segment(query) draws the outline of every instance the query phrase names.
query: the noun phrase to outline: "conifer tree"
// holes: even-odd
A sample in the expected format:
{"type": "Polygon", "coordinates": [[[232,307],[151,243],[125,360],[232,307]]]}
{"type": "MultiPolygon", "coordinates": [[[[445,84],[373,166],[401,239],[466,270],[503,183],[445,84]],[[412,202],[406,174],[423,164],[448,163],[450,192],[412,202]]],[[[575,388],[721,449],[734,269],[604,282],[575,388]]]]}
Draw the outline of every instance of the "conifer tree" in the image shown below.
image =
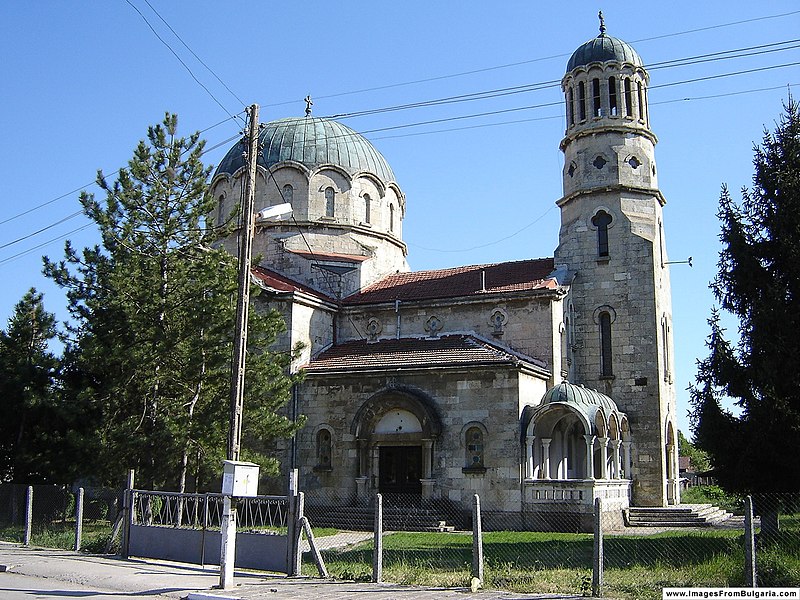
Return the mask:
{"type": "Polygon", "coordinates": [[[16,305],[5,330],[0,332],[0,401],[3,415],[0,419],[0,481],[13,481],[23,483],[37,483],[52,480],[47,456],[51,448],[47,422],[51,420],[56,391],[59,361],[48,346],[57,336],[55,316],[45,310],[42,294],[31,288],[16,305]]]}
{"type": "MultiPolygon", "coordinates": [[[[104,203],[85,193],[80,197],[85,214],[98,225],[103,243],[78,253],[68,242],[64,260],[55,263],[45,257],[45,274],[66,289],[74,322],[75,368],[81,388],[76,393],[91,395],[103,412],[99,432],[102,472],[106,479],[118,480],[125,468],[137,468],[137,480],[148,486],[184,490],[191,474],[199,487],[221,469],[226,447],[233,331],[236,299],[236,259],[214,244],[221,229],[205,222],[214,202],[206,193],[210,170],[201,161],[204,145],[197,133],[185,138],[177,137],[177,116],[167,114],[162,124],[148,128],[147,140],[139,143],[127,168],[121,169],[114,184],[98,173],[97,183],[105,193],[104,203]]],[[[260,351],[251,351],[244,427],[251,439],[267,440],[292,434],[296,425],[275,413],[288,400],[293,380],[287,373],[290,356],[267,351],[284,325],[279,313],[258,314],[251,310],[249,343],[260,351]]],[[[275,460],[250,454],[266,466],[275,467],[275,460]]]]}
{"type": "Polygon", "coordinates": [[[761,145],[754,148],[755,171],[752,189],[742,189],[742,202],[736,203],[723,186],[719,211],[722,247],[717,275],[711,287],[722,309],[738,320],[738,339],[729,341],[721,324],[721,315],[716,309],[709,320],[711,331],[708,341],[709,356],[698,363],[696,382],[690,389],[693,403],[693,425],[697,444],[709,453],[717,479],[725,488],[748,492],[800,491],[800,328],[800,112],[797,104],[791,97],[774,132],[765,131],[761,145]],[[723,408],[725,400],[732,400],[737,407],[736,414],[723,408]]]}

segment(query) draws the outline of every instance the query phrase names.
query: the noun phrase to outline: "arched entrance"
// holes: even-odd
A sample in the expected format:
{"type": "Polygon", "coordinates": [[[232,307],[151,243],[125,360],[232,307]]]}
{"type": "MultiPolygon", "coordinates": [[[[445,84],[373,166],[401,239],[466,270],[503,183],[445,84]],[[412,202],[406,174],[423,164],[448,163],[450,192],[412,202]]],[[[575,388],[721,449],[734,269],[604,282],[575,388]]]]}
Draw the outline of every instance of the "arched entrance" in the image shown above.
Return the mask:
{"type": "Polygon", "coordinates": [[[433,480],[431,476],[435,442],[441,430],[441,421],[433,406],[432,400],[418,391],[405,389],[388,389],[380,392],[365,402],[355,416],[351,430],[356,440],[359,456],[359,472],[356,480],[359,498],[366,499],[376,491],[386,494],[410,494],[428,498],[433,496],[433,480]]]}

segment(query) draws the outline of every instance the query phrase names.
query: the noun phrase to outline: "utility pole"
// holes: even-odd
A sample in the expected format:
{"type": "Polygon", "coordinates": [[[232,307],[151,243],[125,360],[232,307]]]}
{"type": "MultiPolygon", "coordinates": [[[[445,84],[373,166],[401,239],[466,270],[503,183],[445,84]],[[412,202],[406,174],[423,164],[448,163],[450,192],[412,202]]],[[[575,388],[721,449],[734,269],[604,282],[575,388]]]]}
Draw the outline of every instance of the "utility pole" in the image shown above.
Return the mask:
{"type": "Polygon", "coordinates": [[[250,291],[250,265],[252,258],[254,211],[257,167],[259,124],[258,119],[259,108],[256,103],[248,108],[249,122],[246,153],[247,167],[247,178],[245,184],[245,195],[241,208],[241,226],[239,234],[238,281],[237,307],[230,405],[230,426],[227,456],[228,460],[236,461],[240,459],[244,391],[250,291]]]}
{"type": "MultiPolygon", "coordinates": [[[[227,460],[239,461],[240,457],[247,343],[247,332],[249,311],[250,265],[252,258],[254,207],[257,166],[259,125],[258,118],[258,105],[254,104],[247,109],[249,117],[246,152],[247,170],[247,178],[245,182],[245,193],[241,209],[241,219],[239,235],[238,291],[230,405],[230,426],[227,453],[227,460]]],[[[237,505],[230,494],[225,494],[223,501],[221,556],[220,557],[220,588],[227,589],[233,587],[237,520],[237,505]]]]}

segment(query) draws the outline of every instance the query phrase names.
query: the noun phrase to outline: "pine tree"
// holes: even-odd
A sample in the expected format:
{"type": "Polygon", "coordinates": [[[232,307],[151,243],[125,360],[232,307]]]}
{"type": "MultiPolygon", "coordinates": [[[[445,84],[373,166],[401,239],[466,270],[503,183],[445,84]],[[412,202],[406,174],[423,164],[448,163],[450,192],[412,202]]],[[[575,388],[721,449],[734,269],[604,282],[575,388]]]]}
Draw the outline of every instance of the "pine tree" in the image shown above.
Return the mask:
{"type": "Polygon", "coordinates": [[[48,422],[53,415],[56,392],[59,363],[49,346],[57,337],[55,316],[45,310],[42,294],[31,288],[16,305],[5,331],[0,332],[0,400],[3,410],[3,416],[0,420],[0,481],[14,481],[24,483],[35,483],[51,480],[51,474],[46,456],[52,448],[48,439],[48,422]]]}
{"type": "Polygon", "coordinates": [[[696,382],[691,388],[695,437],[698,445],[710,454],[714,470],[721,485],[732,490],[752,492],[800,491],[800,461],[796,458],[800,443],[800,239],[800,110],[791,97],[774,132],[765,131],[762,144],[754,149],[755,172],[752,189],[742,189],[742,201],[737,204],[723,186],[719,211],[722,246],[717,275],[711,286],[721,308],[738,319],[738,341],[727,341],[716,309],[710,319],[711,333],[708,339],[709,356],[698,363],[696,382]],[[723,408],[725,400],[732,400],[738,408],[737,415],[723,408]]]}
{"type": "MultiPolygon", "coordinates": [[[[106,196],[103,204],[85,192],[80,199],[85,213],[99,228],[103,244],[78,252],[67,242],[65,259],[56,263],[45,258],[45,273],[66,290],[75,324],[76,370],[81,373],[82,394],[91,394],[103,412],[100,436],[104,477],[117,480],[126,467],[136,467],[138,481],[155,488],[185,489],[189,475],[194,473],[197,487],[220,470],[226,447],[236,284],[236,259],[215,245],[221,229],[205,225],[214,203],[206,192],[210,169],[202,164],[203,143],[196,133],[187,138],[176,137],[177,117],[167,114],[163,123],[149,128],[147,140],[140,142],[127,168],[121,169],[113,185],[99,172],[97,181],[106,196]]],[[[278,313],[251,314],[249,341],[254,348],[247,375],[249,383],[245,426],[251,426],[250,438],[267,439],[291,434],[296,425],[275,413],[289,398],[293,378],[286,375],[290,356],[266,351],[285,326],[278,313]]],[[[253,456],[266,464],[275,465],[265,457],[253,456]]]]}

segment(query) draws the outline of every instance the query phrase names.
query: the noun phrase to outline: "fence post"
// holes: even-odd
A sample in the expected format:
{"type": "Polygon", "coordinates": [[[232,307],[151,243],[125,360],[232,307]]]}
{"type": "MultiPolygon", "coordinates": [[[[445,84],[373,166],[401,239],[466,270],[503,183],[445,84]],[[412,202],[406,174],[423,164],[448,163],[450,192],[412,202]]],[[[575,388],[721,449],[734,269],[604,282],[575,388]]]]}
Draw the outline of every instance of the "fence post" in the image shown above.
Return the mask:
{"type": "Polygon", "coordinates": [[[295,555],[294,540],[296,535],[298,519],[297,510],[298,469],[290,469],[288,476],[288,487],[287,502],[288,506],[287,515],[287,545],[286,568],[287,575],[293,575],[293,566],[295,563],[295,555]]]}
{"type": "Polygon", "coordinates": [[[752,496],[748,495],[745,499],[745,521],[744,525],[745,531],[745,585],[749,587],[757,587],[756,549],[755,544],[753,516],[753,507],[752,496]]]}
{"type": "Polygon", "coordinates": [[[290,575],[295,576],[301,575],[302,569],[302,548],[301,539],[303,530],[302,525],[302,520],[304,516],[304,492],[298,492],[296,496],[296,509],[293,521],[295,524],[295,533],[289,544],[294,548],[293,563],[290,567],[291,571],[290,575]]]}
{"type": "Polygon", "coordinates": [[[126,488],[123,495],[123,517],[122,541],[120,551],[121,557],[125,559],[129,558],[130,535],[130,531],[133,520],[133,492],[135,481],[135,472],[132,468],[128,473],[126,484],[126,488]]]}
{"type": "Polygon", "coordinates": [[[596,498],[594,506],[594,532],[593,555],[592,592],[592,597],[602,597],[603,593],[603,566],[604,568],[603,545],[602,510],[602,502],[601,498],[596,498]]]}
{"type": "Polygon", "coordinates": [[[374,528],[373,559],[373,567],[372,582],[381,584],[382,580],[383,552],[383,513],[382,496],[379,492],[376,496],[375,505],[374,528]]]}
{"type": "Polygon", "coordinates": [[[481,585],[484,579],[484,562],[483,549],[482,528],[480,499],[478,494],[473,495],[473,546],[472,569],[472,577],[478,579],[481,585]]]}
{"type": "Polygon", "coordinates": [[[82,539],[83,503],[84,505],[84,487],[79,487],[76,497],[75,514],[75,538],[74,549],[76,552],[80,551],[82,539]]]}
{"type": "Polygon", "coordinates": [[[27,486],[26,503],[25,524],[24,533],[24,545],[30,545],[32,532],[32,522],[33,500],[33,486],[27,486]]]}

